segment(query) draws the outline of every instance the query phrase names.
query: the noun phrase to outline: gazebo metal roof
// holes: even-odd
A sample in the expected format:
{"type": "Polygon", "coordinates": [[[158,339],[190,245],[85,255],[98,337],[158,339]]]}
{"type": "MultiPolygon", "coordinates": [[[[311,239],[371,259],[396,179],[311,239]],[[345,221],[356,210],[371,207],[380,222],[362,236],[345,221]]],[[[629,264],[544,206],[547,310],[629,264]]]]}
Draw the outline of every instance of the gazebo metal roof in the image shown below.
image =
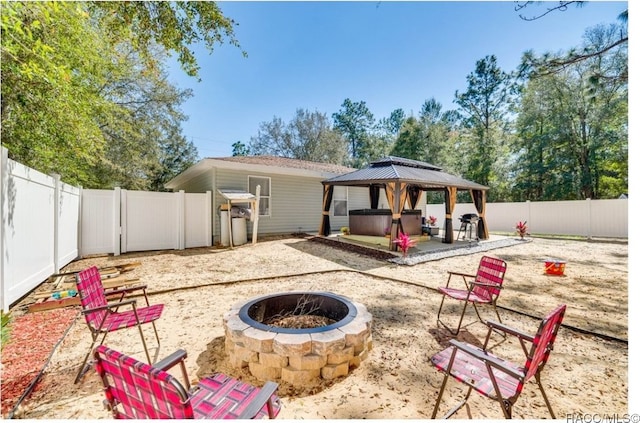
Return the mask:
{"type": "Polygon", "coordinates": [[[454,187],[461,189],[488,190],[488,187],[444,172],[440,167],[425,162],[391,156],[373,162],[366,168],[361,169],[325,180],[322,184],[354,186],[366,186],[382,184],[389,182],[404,182],[425,189],[442,189],[446,187],[454,187]]]}

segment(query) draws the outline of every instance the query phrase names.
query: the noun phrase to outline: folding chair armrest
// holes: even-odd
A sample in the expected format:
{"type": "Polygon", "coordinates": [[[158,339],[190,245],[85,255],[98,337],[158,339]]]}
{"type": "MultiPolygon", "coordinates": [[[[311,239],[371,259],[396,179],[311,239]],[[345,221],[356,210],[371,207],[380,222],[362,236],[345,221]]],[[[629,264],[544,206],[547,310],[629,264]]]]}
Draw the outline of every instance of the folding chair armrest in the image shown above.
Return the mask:
{"type": "Polygon", "coordinates": [[[502,289],[502,285],[490,283],[485,283],[474,281],[472,281],[471,284],[475,286],[479,286],[496,289],[500,290],[502,289]]]}
{"type": "Polygon", "coordinates": [[[472,356],[485,363],[487,363],[492,367],[496,368],[516,378],[521,379],[523,376],[523,374],[517,371],[517,369],[505,366],[503,363],[483,350],[478,350],[465,343],[455,340],[449,340],[449,344],[454,346],[468,354],[472,356]]]}
{"type": "Polygon", "coordinates": [[[185,395],[184,399],[188,398],[187,397],[187,391],[191,391],[191,386],[188,374],[186,369],[185,360],[187,356],[187,352],[182,349],[178,349],[173,353],[154,364],[152,364],[152,367],[166,371],[171,368],[178,364],[180,365],[180,368],[184,382],[184,386],[180,385],[180,383],[176,381],[177,388],[185,395]],[[186,390],[184,389],[186,386],[186,390]]]}
{"type": "Polygon", "coordinates": [[[138,301],[135,299],[129,299],[131,300],[121,301],[123,302],[110,303],[106,305],[98,307],[80,310],[82,314],[86,314],[95,312],[112,308],[117,307],[124,305],[134,304],[138,301]]]}
{"type": "Polygon", "coordinates": [[[475,278],[476,275],[474,274],[463,273],[463,272],[448,271],[449,276],[450,275],[454,275],[458,276],[475,278]]]}
{"type": "Polygon", "coordinates": [[[180,349],[170,355],[164,358],[153,365],[153,367],[160,369],[165,371],[171,368],[177,364],[184,361],[187,356],[186,350],[180,349]]]}
{"type": "MultiPolygon", "coordinates": [[[[271,381],[267,381],[258,394],[252,401],[244,410],[238,417],[238,419],[251,419],[256,416],[262,407],[269,401],[271,397],[276,391],[278,387],[277,383],[271,381]]],[[[273,416],[269,416],[270,418],[273,416]]]]}
{"type": "Polygon", "coordinates": [[[110,308],[118,307],[126,305],[133,305],[135,308],[136,302],[137,304],[137,299],[130,299],[126,300],[117,302],[111,302],[107,304],[107,307],[110,308]]]}
{"type": "Polygon", "coordinates": [[[528,341],[533,343],[534,337],[521,331],[491,320],[487,320],[486,323],[489,327],[517,337],[528,341]]]}
{"type": "Polygon", "coordinates": [[[464,283],[466,289],[469,290],[471,289],[467,280],[467,278],[475,278],[475,275],[473,275],[465,273],[460,272],[448,271],[449,275],[447,279],[446,288],[449,288],[449,286],[451,282],[452,276],[461,276],[464,283]]]}
{"type": "Polygon", "coordinates": [[[145,291],[147,287],[147,285],[138,285],[133,287],[114,289],[116,290],[105,291],[105,295],[110,295],[124,293],[129,293],[134,291],[141,290],[145,291]]]}

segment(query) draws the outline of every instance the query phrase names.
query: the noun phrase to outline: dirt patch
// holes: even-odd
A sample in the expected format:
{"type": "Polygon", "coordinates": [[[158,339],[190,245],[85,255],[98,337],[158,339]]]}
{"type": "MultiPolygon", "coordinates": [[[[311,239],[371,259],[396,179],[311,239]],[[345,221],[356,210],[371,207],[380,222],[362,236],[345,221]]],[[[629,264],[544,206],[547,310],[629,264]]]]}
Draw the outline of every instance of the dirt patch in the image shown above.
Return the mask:
{"type": "MultiPolygon", "coordinates": [[[[346,377],[309,388],[293,388],[282,383],[278,389],[284,403],[280,419],[336,419],[371,418],[429,419],[443,378],[428,360],[453,338],[435,320],[441,298],[436,289],[447,282],[448,271],[474,273],[482,254],[503,258],[508,264],[503,292],[497,304],[503,323],[533,335],[541,317],[560,304],[567,304],[567,314],[542,380],[558,418],[571,414],[623,414],[628,412],[628,267],[627,244],[538,239],[515,246],[407,266],[394,264],[349,244],[349,252],[328,242],[291,237],[228,249],[201,248],[182,251],[134,253],[116,257],[96,257],[71,263],[65,270],[138,261],[142,263],[133,274],[150,289],[152,303],[165,303],[163,315],[158,321],[161,358],[181,347],[188,352],[187,366],[191,383],[218,371],[260,385],[247,371],[234,369],[225,361],[223,317],[233,303],[253,297],[300,290],[332,292],[364,304],[373,316],[373,348],[366,360],[346,377]],[[567,261],[564,277],[544,275],[545,257],[557,257],[567,261]]],[[[79,385],[72,384],[78,367],[90,346],[90,335],[80,317],[51,359],[38,390],[21,407],[19,417],[39,419],[98,419],[111,418],[102,405],[103,395],[96,372],[89,372],[79,385]]],[[[545,418],[549,415],[536,385],[527,384],[513,411],[514,418],[545,418]]],[[[142,360],[145,356],[136,329],[107,336],[106,345],[142,360]]],[[[496,402],[472,393],[469,409],[458,412],[456,418],[503,418],[496,402]]],[[[477,345],[484,341],[486,329],[469,307],[458,339],[477,345]]],[[[525,363],[518,341],[499,337],[489,340],[493,353],[519,363],[525,363]]],[[[439,415],[460,400],[463,391],[457,383],[449,381],[439,415]]],[[[446,303],[442,317],[453,324],[460,315],[459,303],[446,303]]],[[[491,308],[480,308],[483,317],[496,320],[491,308]]],[[[153,331],[146,329],[146,339],[154,354],[153,331]]]]}
{"type": "Polygon", "coordinates": [[[374,259],[384,261],[398,257],[391,253],[390,253],[346,242],[343,242],[323,237],[311,237],[310,240],[314,242],[320,243],[331,247],[368,257],[374,259]]]}

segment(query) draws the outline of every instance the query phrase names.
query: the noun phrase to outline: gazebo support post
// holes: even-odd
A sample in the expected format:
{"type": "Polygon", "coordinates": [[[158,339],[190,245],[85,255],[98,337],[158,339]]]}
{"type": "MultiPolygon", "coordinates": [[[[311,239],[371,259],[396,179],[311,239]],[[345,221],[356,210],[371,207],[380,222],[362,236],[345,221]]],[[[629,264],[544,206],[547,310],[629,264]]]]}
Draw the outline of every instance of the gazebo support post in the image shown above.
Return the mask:
{"type": "Polygon", "coordinates": [[[445,188],[445,235],[442,242],[452,244],[453,242],[453,231],[452,214],[455,207],[456,201],[457,188],[449,186],[445,188]]]}

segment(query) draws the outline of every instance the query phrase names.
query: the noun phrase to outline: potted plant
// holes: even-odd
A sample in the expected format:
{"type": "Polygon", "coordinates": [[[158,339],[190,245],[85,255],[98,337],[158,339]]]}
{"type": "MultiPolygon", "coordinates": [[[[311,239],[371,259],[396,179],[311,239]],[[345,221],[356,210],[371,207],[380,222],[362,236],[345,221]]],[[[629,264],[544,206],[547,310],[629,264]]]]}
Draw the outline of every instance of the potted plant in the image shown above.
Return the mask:
{"type": "Polygon", "coordinates": [[[426,221],[428,226],[428,231],[431,236],[434,236],[439,234],[439,228],[436,226],[437,220],[436,216],[430,215],[426,221]]]}
{"type": "Polygon", "coordinates": [[[407,253],[409,249],[410,248],[416,245],[416,241],[411,239],[409,235],[402,232],[401,231],[398,237],[398,238],[393,241],[395,243],[399,246],[403,253],[403,257],[406,257],[407,253]]]}
{"type": "Polygon", "coordinates": [[[350,231],[348,227],[341,227],[341,229],[340,230],[343,235],[350,235],[350,231]]]}
{"type": "Polygon", "coordinates": [[[526,235],[529,235],[527,225],[527,221],[521,222],[523,221],[519,221],[516,226],[516,232],[519,236],[522,241],[526,235]]]}
{"type": "Polygon", "coordinates": [[[385,227],[384,231],[385,235],[385,237],[389,238],[390,236],[390,229],[389,227],[385,227]]]}

